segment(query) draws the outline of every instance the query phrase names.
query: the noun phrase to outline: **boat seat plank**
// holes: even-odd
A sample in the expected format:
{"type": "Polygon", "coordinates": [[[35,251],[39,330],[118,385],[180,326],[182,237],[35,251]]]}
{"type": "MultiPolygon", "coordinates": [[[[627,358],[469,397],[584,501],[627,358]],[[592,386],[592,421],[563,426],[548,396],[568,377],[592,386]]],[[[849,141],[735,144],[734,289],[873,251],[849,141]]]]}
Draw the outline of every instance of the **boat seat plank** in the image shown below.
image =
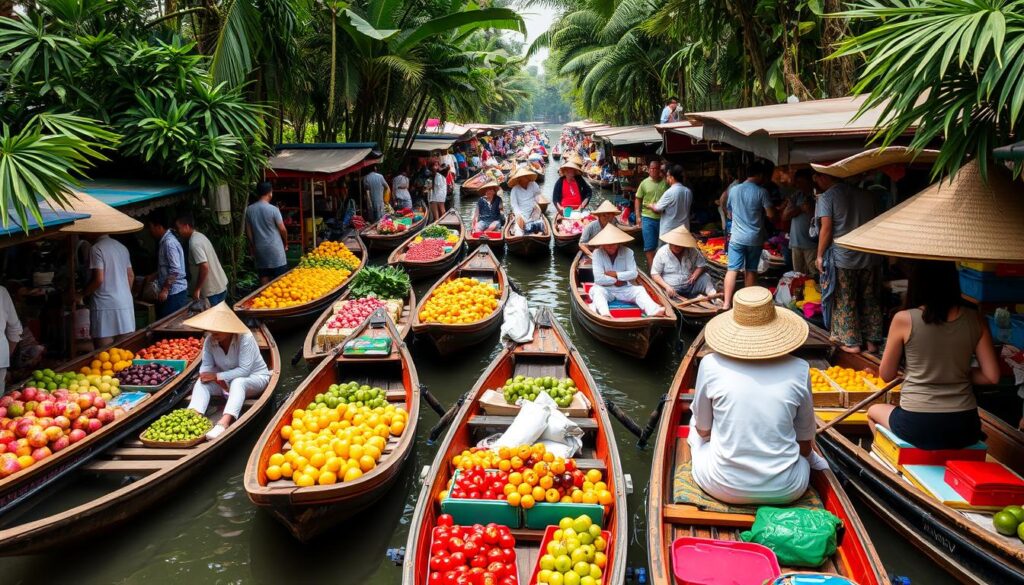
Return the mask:
{"type": "Polygon", "coordinates": [[[403,387],[403,389],[388,389],[386,392],[386,399],[390,402],[398,402],[405,401],[406,397],[406,392],[403,387]]]}
{"type": "Polygon", "coordinates": [[[754,523],[754,516],[745,514],[733,514],[702,511],[695,506],[676,504],[666,504],[663,508],[663,517],[665,521],[678,524],[712,525],[716,526],[749,528],[754,523]]]}
{"type": "MultiPolygon", "coordinates": [[[[725,541],[740,541],[739,529],[719,529],[715,527],[678,527],[673,530],[673,540],[683,536],[690,536],[704,538],[712,538],[725,541]]],[[[817,572],[829,574],[843,575],[845,572],[840,570],[836,563],[837,554],[829,558],[819,567],[813,570],[817,572]]],[[[794,567],[782,566],[781,568],[783,573],[794,572],[803,572],[809,570],[805,567],[794,567]]]]}
{"type": "MultiPolygon", "coordinates": [[[[505,428],[511,425],[515,418],[514,416],[486,415],[473,415],[468,422],[468,426],[476,428],[505,428]]],[[[577,424],[580,428],[586,432],[596,432],[598,428],[597,422],[591,418],[570,418],[571,421],[577,424]]]]}
{"type": "Polygon", "coordinates": [[[533,378],[550,376],[559,379],[566,376],[564,363],[561,364],[527,362],[516,366],[515,374],[533,378]]]}
{"type": "Polygon", "coordinates": [[[584,458],[575,458],[577,468],[583,470],[596,469],[601,471],[604,476],[607,467],[606,463],[603,459],[584,458]]]}
{"type": "MultiPolygon", "coordinates": [[[[516,529],[511,529],[511,534],[515,537],[516,541],[533,542],[539,543],[543,540],[544,530],[523,528],[516,529]]],[[[529,574],[524,576],[528,578],[529,574]]]]}
{"type": "Polygon", "coordinates": [[[89,472],[104,474],[137,475],[147,475],[162,470],[175,464],[175,460],[98,460],[85,464],[82,469],[89,472]]]}
{"type": "Polygon", "coordinates": [[[124,460],[161,459],[175,460],[188,455],[192,453],[192,449],[167,448],[131,447],[121,447],[112,450],[106,454],[111,457],[124,460]]]}

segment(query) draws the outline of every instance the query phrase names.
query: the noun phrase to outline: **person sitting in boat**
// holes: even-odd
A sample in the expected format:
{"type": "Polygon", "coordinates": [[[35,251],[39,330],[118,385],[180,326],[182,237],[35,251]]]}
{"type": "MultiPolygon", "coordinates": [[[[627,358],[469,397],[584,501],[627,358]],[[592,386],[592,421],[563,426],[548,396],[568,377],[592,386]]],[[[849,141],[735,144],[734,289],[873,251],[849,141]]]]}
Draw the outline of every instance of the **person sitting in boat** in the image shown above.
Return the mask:
{"type": "Polygon", "coordinates": [[[787,354],[803,345],[809,333],[808,324],[794,312],[774,306],[771,291],[755,286],[742,289],[734,295],[734,309],[711,319],[704,329],[705,342],[714,352],[701,360],[696,378],[688,440],[692,456],[692,475],[696,484],[714,498],[731,504],[785,504],[797,500],[808,487],[811,468],[824,469],[828,465],[812,449],[816,428],[807,361],[787,354]]]}
{"type": "Polygon", "coordinates": [[[592,255],[592,251],[587,244],[604,229],[604,227],[610,224],[618,224],[615,220],[620,211],[614,204],[609,201],[605,200],[594,210],[590,213],[597,219],[591,221],[585,225],[581,234],[579,242],[579,247],[587,256],[592,255]]]}
{"type": "Polygon", "coordinates": [[[900,363],[905,360],[905,373],[898,406],[880,404],[871,406],[866,414],[872,430],[876,424],[887,428],[904,440],[922,449],[935,450],[965,448],[982,439],[981,424],[973,385],[978,384],[996,384],[999,379],[999,366],[989,327],[982,315],[962,301],[958,272],[952,262],[915,261],[909,274],[906,302],[908,308],[894,315],[878,374],[885,380],[894,380],[899,374],[900,363]],[[972,367],[973,357],[977,357],[978,367],[972,367]]]}
{"type": "Polygon", "coordinates": [[[624,245],[632,241],[632,237],[619,229],[615,225],[609,224],[603,228],[601,232],[590,240],[589,244],[592,250],[593,284],[590,290],[593,308],[599,315],[610,316],[609,304],[610,299],[637,304],[645,316],[659,316],[665,313],[665,308],[653,300],[644,287],[637,284],[638,270],[632,250],[624,245]]]}
{"type": "Polygon", "coordinates": [[[495,180],[490,180],[479,188],[480,197],[475,208],[472,224],[477,232],[500,230],[504,223],[504,215],[502,199],[497,194],[501,186],[495,180]]]}
{"type": "Polygon", "coordinates": [[[672,298],[684,297],[691,298],[701,295],[712,295],[716,293],[712,280],[706,272],[706,261],[697,249],[697,242],[685,226],[679,226],[659,237],[665,244],[656,253],[651,268],[652,279],[665,290],[666,294],[672,298]]]}
{"type": "Polygon", "coordinates": [[[206,331],[199,371],[199,378],[194,386],[188,408],[205,415],[212,395],[228,395],[222,416],[213,428],[206,435],[209,440],[216,439],[240,416],[245,399],[257,396],[265,390],[269,382],[271,374],[262,356],[257,342],[250,330],[234,313],[224,302],[184,321],[184,325],[206,331]]]}
{"type": "Polygon", "coordinates": [[[525,234],[540,233],[544,231],[544,225],[542,219],[542,213],[537,199],[541,194],[541,190],[535,181],[538,175],[525,166],[520,166],[509,178],[507,182],[510,187],[510,201],[515,224],[514,235],[519,236],[525,234]]]}
{"type": "Polygon", "coordinates": [[[564,208],[582,209],[587,206],[592,195],[592,189],[582,176],[582,169],[575,163],[570,161],[563,164],[559,169],[560,178],[556,181],[552,193],[552,201],[558,215],[562,215],[564,208]]]}

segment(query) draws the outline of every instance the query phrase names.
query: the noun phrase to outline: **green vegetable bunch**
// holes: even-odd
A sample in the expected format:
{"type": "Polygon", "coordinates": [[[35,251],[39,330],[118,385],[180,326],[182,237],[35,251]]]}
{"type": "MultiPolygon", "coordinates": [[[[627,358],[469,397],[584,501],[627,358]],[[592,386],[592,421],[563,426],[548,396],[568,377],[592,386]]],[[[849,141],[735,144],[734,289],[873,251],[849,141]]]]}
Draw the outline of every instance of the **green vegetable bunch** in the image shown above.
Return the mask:
{"type": "Polygon", "coordinates": [[[409,276],[403,269],[391,266],[365,266],[354,278],[352,284],[352,298],[365,298],[371,296],[381,299],[401,299],[407,296],[411,285],[409,276]]]}
{"type": "Polygon", "coordinates": [[[451,233],[450,229],[444,226],[438,225],[431,225],[422,230],[421,235],[423,239],[434,238],[439,238],[443,239],[448,237],[451,233]]]}

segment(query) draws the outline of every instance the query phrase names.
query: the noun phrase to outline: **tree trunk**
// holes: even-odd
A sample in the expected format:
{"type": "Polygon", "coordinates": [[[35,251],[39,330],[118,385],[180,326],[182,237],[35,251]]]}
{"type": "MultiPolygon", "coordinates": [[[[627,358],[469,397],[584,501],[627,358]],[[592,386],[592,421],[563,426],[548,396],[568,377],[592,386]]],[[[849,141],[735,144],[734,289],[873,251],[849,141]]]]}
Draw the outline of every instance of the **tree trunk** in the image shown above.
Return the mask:
{"type": "Polygon", "coordinates": [[[0,17],[16,18],[16,13],[15,15],[14,8],[15,4],[14,0],[0,0],[0,17]]]}
{"type": "MultiPolygon", "coordinates": [[[[822,25],[822,58],[821,65],[824,82],[824,88],[829,97],[842,97],[848,95],[854,83],[855,69],[855,63],[852,56],[848,56],[836,59],[823,59],[835,51],[837,43],[843,38],[849,34],[849,24],[847,20],[842,18],[824,18],[822,25]]],[[[832,14],[842,11],[845,3],[841,0],[824,0],[823,9],[826,14],[832,14]]]]}
{"type": "Polygon", "coordinates": [[[727,8],[739,22],[745,51],[759,86],[756,92],[753,92],[754,99],[764,102],[767,95],[767,66],[753,15],[753,7],[745,0],[726,0],[727,8]]]}
{"type": "Polygon", "coordinates": [[[780,2],[777,7],[779,17],[782,28],[782,68],[785,85],[789,94],[794,95],[802,101],[812,99],[811,94],[801,80],[796,69],[796,48],[799,44],[799,14],[789,2],[780,2]]]}

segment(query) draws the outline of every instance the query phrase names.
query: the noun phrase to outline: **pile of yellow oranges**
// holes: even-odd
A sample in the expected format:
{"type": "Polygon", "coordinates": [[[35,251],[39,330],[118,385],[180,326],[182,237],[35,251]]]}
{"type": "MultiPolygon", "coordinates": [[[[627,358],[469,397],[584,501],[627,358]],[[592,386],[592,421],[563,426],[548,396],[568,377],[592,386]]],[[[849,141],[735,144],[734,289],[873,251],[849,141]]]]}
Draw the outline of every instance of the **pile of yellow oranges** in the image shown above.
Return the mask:
{"type": "Polygon", "coordinates": [[[832,392],[835,391],[820,369],[814,368],[810,368],[811,390],[813,392],[832,392]]]}
{"type": "Polygon", "coordinates": [[[135,354],[128,350],[119,348],[112,348],[112,349],[100,352],[90,363],[89,366],[84,366],[80,368],[79,373],[87,375],[106,376],[110,376],[130,366],[135,354]]]}
{"type": "Polygon", "coordinates": [[[868,372],[855,370],[839,366],[833,366],[825,370],[825,374],[847,391],[868,391],[870,389],[865,382],[864,377],[868,372]]]}
{"type": "Polygon", "coordinates": [[[282,439],[288,442],[288,448],[270,456],[265,474],[268,481],[276,481],[283,478],[292,480],[296,486],[303,487],[355,481],[377,466],[390,436],[401,436],[408,423],[408,413],[403,408],[392,405],[373,408],[340,403],[335,409],[319,403],[313,410],[295,409],[288,424],[280,432],[282,439]]]}
{"type": "Polygon", "coordinates": [[[287,307],[311,301],[319,298],[331,290],[340,285],[349,277],[351,271],[344,269],[318,268],[295,268],[275,281],[252,300],[251,307],[256,309],[279,308],[287,307]]]}
{"type": "Polygon", "coordinates": [[[360,264],[360,260],[343,242],[329,241],[323,241],[313,250],[304,256],[312,259],[327,258],[339,259],[350,265],[352,268],[356,267],[360,264]]]}
{"type": "Polygon", "coordinates": [[[425,303],[419,314],[419,321],[424,322],[436,322],[446,324],[474,323],[488,317],[497,309],[500,291],[490,283],[486,283],[470,278],[463,277],[450,280],[438,286],[425,303]]]}

